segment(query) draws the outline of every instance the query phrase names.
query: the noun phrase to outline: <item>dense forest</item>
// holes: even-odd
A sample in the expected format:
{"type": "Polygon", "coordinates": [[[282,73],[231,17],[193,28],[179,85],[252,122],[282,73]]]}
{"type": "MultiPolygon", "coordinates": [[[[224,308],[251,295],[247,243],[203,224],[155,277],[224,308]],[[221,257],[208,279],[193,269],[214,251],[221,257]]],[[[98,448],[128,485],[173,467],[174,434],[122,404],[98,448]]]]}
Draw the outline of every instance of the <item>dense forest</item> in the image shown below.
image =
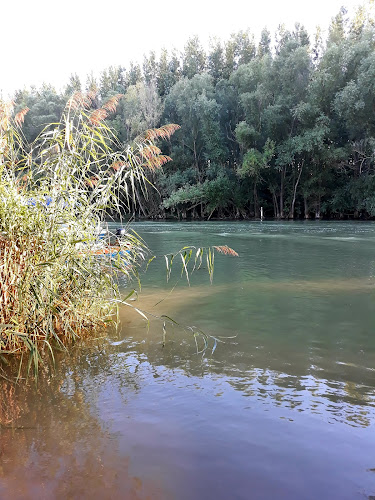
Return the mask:
{"type": "Polygon", "coordinates": [[[50,85],[17,91],[13,97],[17,109],[29,108],[22,131],[31,142],[47,123],[57,122],[69,96],[76,90],[96,91],[94,108],[115,94],[123,94],[116,111],[108,121],[122,143],[129,143],[146,129],[169,123],[177,123],[182,127],[161,147],[174,160],[161,171],[152,173],[151,180],[158,190],[150,190],[148,198],[139,192],[137,215],[154,218],[172,217],[185,218],[244,218],[259,217],[261,206],[266,217],[285,218],[375,218],[375,22],[366,8],[360,8],[352,19],[343,7],[332,21],[325,40],[319,29],[312,38],[299,23],[291,32],[281,25],[273,37],[267,29],[262,30],[259,43],[249,31],[236,32],[226,41],[212,39],[207,53],[196,36],[188,40],[182,52],[163,50],[158,58],[153,51],[144,57],[142,65],[132,64],[128,67],[109,67],[96,78],[91,74],[84,83],[76,75],[72,75],[64,91],[59,93],[50,85]]]}

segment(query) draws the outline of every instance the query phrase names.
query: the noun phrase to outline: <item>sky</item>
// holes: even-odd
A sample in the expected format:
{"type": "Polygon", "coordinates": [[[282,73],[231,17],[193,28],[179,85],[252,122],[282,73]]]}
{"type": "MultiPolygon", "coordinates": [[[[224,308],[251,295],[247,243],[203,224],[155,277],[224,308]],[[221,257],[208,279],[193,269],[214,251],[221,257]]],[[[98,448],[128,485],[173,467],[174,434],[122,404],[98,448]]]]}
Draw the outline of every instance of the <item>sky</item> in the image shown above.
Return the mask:
{"type": "Polygon", "coordinates": [[[127,66],[131,61],[142,63],[143,55],[153,49],[158,54],[163,47],[182,49],[190,36],[198,35],[203,45],[207,48],[210,37],[229,38],[231,33],[249,28],[257,38],[265,25],[273,33],[279,24],[284,24],[291,29],[297,20],[313,34],[318,25],[326,31],[331,20],[343,3],[351,13],[360,2],[356,0],[317,0],[307,2],[302,0],[204,0],[190,0],[186,2],[167,0],[160,1],[154,0],[63,0],[59,2],[48,0],[4,0],[1,15],[2,63],[0,69],[0,96],[6,97],[15,90],[34,85],[39,86],[44,82],[53,84],[59,90],[68,82],[70,74],[77,73],[84,83],[88,74],[92,72],[96,75],[105,68],[111,65],[127,66]]]}

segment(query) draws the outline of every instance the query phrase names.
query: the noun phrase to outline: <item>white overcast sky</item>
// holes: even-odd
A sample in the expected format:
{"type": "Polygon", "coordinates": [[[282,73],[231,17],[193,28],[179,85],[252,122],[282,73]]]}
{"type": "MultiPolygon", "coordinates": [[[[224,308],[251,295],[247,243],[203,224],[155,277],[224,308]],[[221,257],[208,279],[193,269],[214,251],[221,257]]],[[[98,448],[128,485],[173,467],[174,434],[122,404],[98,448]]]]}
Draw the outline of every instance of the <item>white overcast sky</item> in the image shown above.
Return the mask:
{"type": "Polygon", "coordinates": [[[51,83],[59,89],[66,84],[71,73],[78,73],[85,84],[85,75],[92,71],[96,74],[109,65],[128,65],[130,61],[142,62],[144,53],[154,50],[158,52],[162,47],[182,49],[189,36],[198,34],[203,44],[207,44],[210,36],[217,36],[225,40],[233,32],[249,28],[257,36],[265,25],[273,33],[278,25],[283,23],[290,28],[297,21],[306,26],[311,34],[319,24],[325,31],[331,19],[343,4],[351,11],[359,4],[359,0],[192,0],[183,1],[167,0],[1,0],[1,32],[2,48],[0,74],[0,90],[5,98],[9,92],[34,84],[38,86],[44,82],[51,83]]]}

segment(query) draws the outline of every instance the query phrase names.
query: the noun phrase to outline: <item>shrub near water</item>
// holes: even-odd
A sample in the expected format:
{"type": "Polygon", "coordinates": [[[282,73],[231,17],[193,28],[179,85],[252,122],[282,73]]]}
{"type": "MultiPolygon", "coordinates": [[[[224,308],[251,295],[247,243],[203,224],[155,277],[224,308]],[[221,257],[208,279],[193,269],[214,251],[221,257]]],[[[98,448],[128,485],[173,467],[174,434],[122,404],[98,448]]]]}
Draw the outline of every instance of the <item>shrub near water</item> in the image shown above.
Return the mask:
{"type": "Polygon", "coordinates": [[[94,256],[100,227],[109,211],[114,216],[120,216],[135,203],[136,190],[146,193],[146,171],[156,169],[169,160],[154,143],[156,138],[169,136],[179,127],[172,125],[149,131],[124,150],[103,121],[114,110],[121,95],[114,96],[102,108],[90,111],[93,95],[76,93],[68,102],[60,123],[48,125],[32,145],[24,144],[21,127],[27,108],[12,118],[12,105],[0,103],[0,361],[6,361],[6,354],[28,353],[29,367],[33,365],[36,371],[41,358],[41,353],[47,349],[53,355],[53,346],[58,344],[62,346],[110,321],[113,314],[115,301],[121,299],[117,281],[121,275],[129,278],[136,273],[139,262],[145,255],[145,247],[141,239],[131,231],[117,243],[119,252],[113,256],[110,244],[114,237],[108,233],[101,243],[101,257],[94,256]]]}

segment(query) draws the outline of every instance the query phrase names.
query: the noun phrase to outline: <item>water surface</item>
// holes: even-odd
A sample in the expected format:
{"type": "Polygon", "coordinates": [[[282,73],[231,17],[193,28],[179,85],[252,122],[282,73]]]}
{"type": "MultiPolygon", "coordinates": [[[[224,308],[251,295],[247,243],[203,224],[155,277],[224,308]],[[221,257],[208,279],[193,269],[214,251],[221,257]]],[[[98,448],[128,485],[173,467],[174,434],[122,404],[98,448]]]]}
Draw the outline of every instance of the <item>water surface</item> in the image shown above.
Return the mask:
{"type": "Polygon", "coordinates": [[[244,499],[363,499],[375,494],[375,371],[375,225],[371,223],[317,222],[299,223],[251,222],[137,223],[134,227],[158,256],[142,279],[143,289],[136,306],[147,312],[151,320],[149,330],[140,316],[126,306],[120,309],[121,332],[106,332],[110,338],[75,347],[69,359],[61,359],[56,378],[41,382],[37,389],[11,389],[4,381],[0,414],[3,426],[0,430],[0,498],[15,498],[244,499]],[[190,288],[181,276],[177,263],[168,284],[162,255],[186,245],[229,245],[240,254],[239,258],[216,256],[213,286],[204,268],[192,275],[190,288]],[[163,323],[153,317],[166,314],[185,326],[197,326],[210,335],[230,338],[197,356],[191,332],[167,324],[166,344],[163,348],[163,323]]]}

